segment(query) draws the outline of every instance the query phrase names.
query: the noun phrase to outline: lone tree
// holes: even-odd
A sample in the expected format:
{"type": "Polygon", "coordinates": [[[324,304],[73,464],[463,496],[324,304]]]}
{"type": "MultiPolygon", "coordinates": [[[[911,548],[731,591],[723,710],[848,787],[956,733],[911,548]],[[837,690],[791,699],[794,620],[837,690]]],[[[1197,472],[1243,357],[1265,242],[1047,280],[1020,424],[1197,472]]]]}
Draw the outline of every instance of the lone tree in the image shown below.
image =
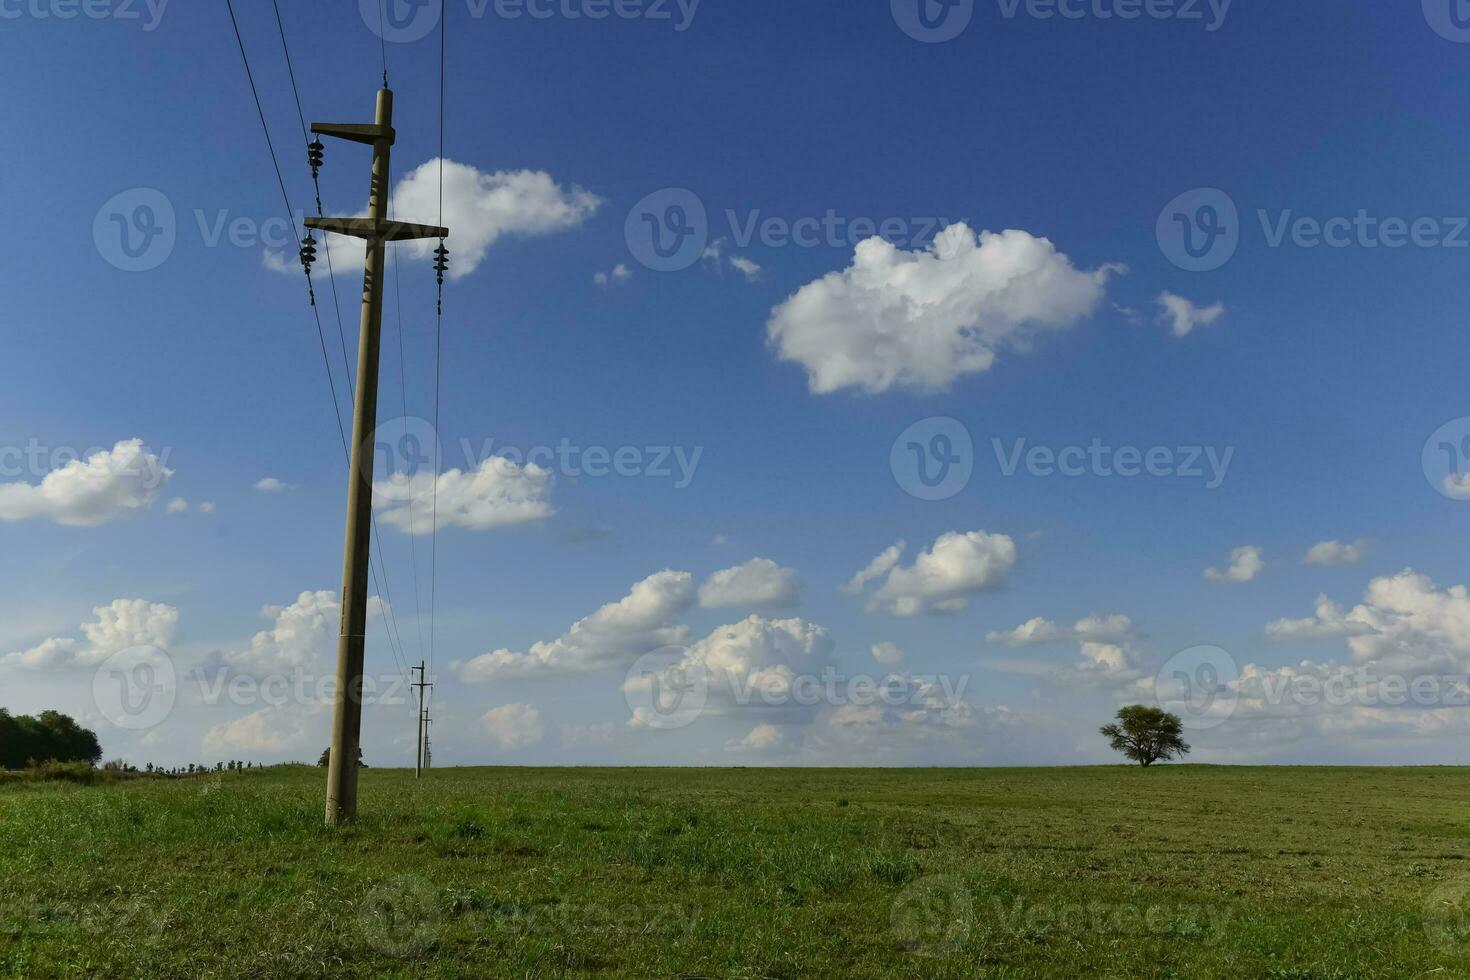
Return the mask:
{"type": "MultiPolygon", "coordinates": [[[[318,767],[326,768],[329,764],[331,748],[330,747],[324,750],[317,763],[318,767]]],[[[363,755],[361,747],[358,747],[358,768],[368,768],[367,764],[363,761],[363,755]]]]}
{"type": "Polygon", "coordinates": [[[1166,761],[1175,758],[1181,758],[1190,751],[1190,746],[1182,740],[1182,723],[1179,717],[1161,709],[1142,705],[1131,705],[1117,711],[1117,722],[1103,726],[1099,732],[1110,741],[1110,746],[1146,768],[1161,759],[1166,761]]]}

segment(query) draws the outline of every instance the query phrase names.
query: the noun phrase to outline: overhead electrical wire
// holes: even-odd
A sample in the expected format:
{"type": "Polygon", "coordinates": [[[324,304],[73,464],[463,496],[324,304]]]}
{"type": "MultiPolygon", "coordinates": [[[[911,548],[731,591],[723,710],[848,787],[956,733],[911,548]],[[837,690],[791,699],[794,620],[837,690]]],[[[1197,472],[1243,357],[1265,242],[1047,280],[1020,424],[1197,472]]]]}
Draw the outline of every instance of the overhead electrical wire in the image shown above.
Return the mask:
{"type": "MultiPolygon", "coordinates": [[[[248,81],[286,209],[289,224],[294,227],[295,210],[292,206],[275,149],[233,6],[232,0],[225,0],[248,81]]],[[[313,299],[311,307],[315,321],[342,447],[350,468],[350,453],[340,410],[340,403],[326,350],[324,334],[319,311],[313,299]]],[[[401,672],[407,677],[406,662],[400,651],[401,642],[397,636],[396,622],[392,615],[392,601],[388,590],[379,584],[378,570],[370,561],[370,571],[374,585],[387,604],[387,610],[383,618],[385,631],[393,657],[401,672]]],[[[293,72],[291,72],[293,93],[297,92],[293,72]]],[[[285,41],[284,29],[280,28],[284,47],[285,41]]],[[[295,94],[300,114],[299,93],[295,94]]],[[[388,578],[383,568],[383,582],[388,578]]],[[[279,9],[277,5],[276,12],[279,26],[279,9]]],[[[301,118],[304,131],[304,114],[301,118]]],[[[338,314],[340,324],[340,306],[338,314]]],[[[381,551],[381,539],[378,544],[381,551]]]]}

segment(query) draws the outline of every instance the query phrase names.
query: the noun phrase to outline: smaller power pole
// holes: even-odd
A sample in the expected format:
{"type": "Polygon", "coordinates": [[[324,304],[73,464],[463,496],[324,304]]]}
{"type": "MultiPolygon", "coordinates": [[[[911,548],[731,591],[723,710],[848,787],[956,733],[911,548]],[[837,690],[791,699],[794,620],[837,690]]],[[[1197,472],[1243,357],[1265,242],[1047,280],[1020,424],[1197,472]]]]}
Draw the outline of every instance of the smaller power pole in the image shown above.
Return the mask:
{"type": "Polygon", "coordinates": [[[426,762],[427,750],[426,716],[424,702],[426,688],[433,688],[433,684],[426,681],[426,662],[421,660],[421,664],[410,669],[417,672],[420,680],[410,685],[418,690],[419,703],[416,742],[416,751],[415,770],[416,778],[421,778],[422,772],[426,762]]]}
{"type": "Polygon", "coordinates": [[[433,723],[431,718],[426,715],[425,720],[424,762],[425,769],[432,767],[432,761],[431,742],[429,726],[433,723]]]}

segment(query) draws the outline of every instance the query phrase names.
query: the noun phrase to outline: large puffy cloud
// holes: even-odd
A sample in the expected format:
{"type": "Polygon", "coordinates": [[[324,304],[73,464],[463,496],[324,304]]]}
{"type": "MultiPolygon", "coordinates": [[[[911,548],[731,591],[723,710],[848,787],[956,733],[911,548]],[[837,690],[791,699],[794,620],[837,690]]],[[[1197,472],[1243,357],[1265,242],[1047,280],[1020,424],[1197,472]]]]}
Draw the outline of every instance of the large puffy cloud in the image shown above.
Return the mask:
{"type": "Polygon", "coordinates": [[[396,475],[375,483],[374,491],[381,521],[408,533],[427,535],[437,528],[456,527],[484,531],[544,520],[555,514],[549,499],[555,479],[549,470],[529,461],[523,466],[503,457],[491,456],[470,473],[451,468],[437,477],[437,504],[434,493],[436,481],[433,473],[422,473],[412,477],[396,475]]]}
{"type": "Polygon", "coordinates": [[[1320,744],[1384,745],[1393,740],[1436,740],[1470,734],[1470,693],[1465,680],[1470,671],[1470,594],[1463,585],[1442,589],[1426,576],[1409,570],[1371,580],[1361,603],[1348,610],[1324,596],[1317,600],[1315,617],[1269,623],[1266,633],[1273,639],[1287,641],[1315,638],[1342,638],[1352,654],[1351,663],[1305,660],[1286,666],[1245,665],[1211,710],[1229,722],[1220,727],[1217,742],[1244,747],[1242,758],[1267,758],[1294,741],[1317,739],[1320,744]]]}
{"type": "Polygon", "coordinates": [[[1279,641],[1291,641],[1301,639],[1346,637],[1374,632],[1372,627],[1363,617],[1349,618],[1340,606],[1322,594],[1316,602],[1316,616],[1299,619],[1282,619],[1271,622],[1265,627],[1268,638],[1279,641]]]}
{"type": "Polygon", "coordinates": [[[698,595],[700,605],[705,608],[757,607],[770,608],[784,608],[797,605],[800,601],[801,583],[797,572],[764,558],[755,558],[743,564],[715,572],[700,588],[698,595]]]}
{"type": "MultiPolygon", "coordinates": [[[[450,278],[457,279],[474,272],[484,260],[489,248],[502,238],[542,236],[578,227],[593,215],[603,202],[598,196],[578,186],[561,185],[547,172],[527,170],[487,172],[472,166],[447,160],[443,162],[444,225],[450,230],[450,278]]],[[[438,223],[440,161],[436,157],[405,174],[393,190],[393,218],[428,225],[438,223]]],[[[325,237],[333,271],[343,275],[360,275],[365,248],[363,241],[329,233],[325,237]]],[[[438,243],[434,240],[419,240],[393,246],[414,259],[429,261],[438,243]]],[[[267,253],[266,267],[299,275],[299,266],[276,253],[267,253]]]]}
{"type": "Polygon", "coordinates": [[[1318,598],[1315,617],[1274,621],[1266,626],[1267,635],[1276,640],[1327,637],[1345,638],[1356,663],[1377,662],[1396,670],[1423,671],[1470,671],[1470,595],[1463,584],[1440,590],[1430,578],[1409,568],[1393,576],[1377,577],[1369,583],[1362,602],[1347,611],[1324,596],[1318,598]]]}
{"type": "Polygon", "coordinates": [[[0,520],[43,519],[70,526],[93,527],[147,510],[160,495],[173,472],[164,465],[160,457],[147,450],[139,438],[119,442],[110,450],[98,450],[83,460],[72,460],[47,474],[38,485],[16,483],[0,485],[0,520]]]}
{"type": "Polygon", "coordinates": [[[1440,590],[1429,577],[1409,569],[1394,576],[1376,578],[1370,582],[1363,601],[1346,616],[1349,621],[1364,623],[1368,628],[1359,635],[1350,636],[1347,641],[1356,662],[1383,661],[1413,669],[1470,671],[1470,595],[1463,584],[1440,590]]]}
{"type": "Polygon", "coordinates": [[[685,641],[688,630],[674,620],[694,605],[695,591],[690,573],[667,570],[652,575],[633,586],[628,595],[616,602],[609,603],[578,622],[556,640],[534,643],[526,653],[500,649],[465,662],[456,662],[450,665],[465,682],[474,683],[503,678],[587,673],[607,666],[626,666],[641,655],[685,641]]]}
{"type": "Polygon", "coordinates": [[[129,600],[117,599],[108,605],[94,608],[95,621],[79,625],[85,639],[63,637],[46,639],[35,647],[0,657],[0,665],[26,669],[46,669],[73,666],[94,666],[116,652],[137,646],[152,646],[167,650],[172,643],[179,616],[177,609],[169,605],[138,599],[129,600]]]}
{"type": "MultiPolygon", "coordinates": [[[[751,711],[792,721],[810,719],[816,706],[802,703],[792,693],[798,677],[818,677],[826,668],[833,667],[834,642],[825,628],[800,619],[770,620],[754,614],[739,623],[722,626],[689,647],[668,675],[699,676],[705,678],[709,709],[719,713],[739,713],[751,711]]],[[[654,679],[646,675],[626,679],[626,690],[652,685],[654,679]]],[[[633,719],[635,726],[644,723],[643,709],[633,719]]]]}
{"type": "Polygon", "coordinates": [[[540,710],[533,705],[517,703],[502,706],[488,710],[480,720],[481,728],[500,752],[509,752],[536,745],[544,740],[545,728],[540,710]]]}
{"type": "Polygon", "coordinates": [[[305,669],[326,655],[335,639],[339,623],[340,604],[335,593],[327,591],[307,591],[301,593],[293,603],[284,607],[265,607],[261,615],[273,620],[271,628],[257,632],[246,649],[230,652],[223,657],[228,666],[245,673],[258,675],[289,674],[305,669]]]}
{"type": "Polygon", "coordinates": [[[828,393],[852,386],[875,394],[897,387],[928,391],[945,389],[963,375],[989,370],[1001,350],[1024,350],[1043,332],[1068,327],[1092,313],[1104,297],[1108,275],[1122,267],[1108,266],[1092,271],[1079,270],[1049,241],[1018,230],[976,233],[961,222],[942,231],[928,248],[907,252],[876,236],[857,245],[852,266],[808,284],[773,311],[767,327],[768,340],[780,358],[805,367],[813,393],[828,393]]]}
{"type": "MultiPolygon", "coordinates": [[[[919,553],[911,567],[898,564],[896,556],[883,583],[870,598],[867,605],[869,610],[882,609],[899,616],[954,612],[964,609],[974,595],[1003,587],[1017,561],[1017,551],[1014,541],[1006,535],[977,531],[968,533],[952,532],[939,536],[928,551],[919,553]]],[[[875,565],[871,565],[853,581],[860,581],[875,565]]]]}

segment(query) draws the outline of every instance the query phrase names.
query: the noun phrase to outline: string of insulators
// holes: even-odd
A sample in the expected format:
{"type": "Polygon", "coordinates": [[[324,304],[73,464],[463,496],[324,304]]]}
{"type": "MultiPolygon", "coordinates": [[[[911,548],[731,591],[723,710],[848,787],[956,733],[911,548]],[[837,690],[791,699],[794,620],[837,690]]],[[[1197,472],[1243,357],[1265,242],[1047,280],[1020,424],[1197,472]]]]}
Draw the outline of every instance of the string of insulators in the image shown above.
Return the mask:
{"type": "Polygon", "coordinates": [[[320,140],[316,139],[308,145],[308,159],[311,169],[313,178],[315,181],[324,162],[324,146],[320,140]]]}
{"type": "Polygon", "coordinates": [[[438,312],[442,315],[442,290],[445,274],[448,268],[448,251],[441,238],[438,248],[433,252],[436,256],[434,264],[439,292],[437,307],[438,312]]]}
{"type": "Polygon", "coordinates": [[[302,240],[300,251],[300,258],[308,283],[311,304],[315,306],[314,289],[311,278],[312,266],[317,257],[316,241],[309,232],[307,237],[302,240]]]}

